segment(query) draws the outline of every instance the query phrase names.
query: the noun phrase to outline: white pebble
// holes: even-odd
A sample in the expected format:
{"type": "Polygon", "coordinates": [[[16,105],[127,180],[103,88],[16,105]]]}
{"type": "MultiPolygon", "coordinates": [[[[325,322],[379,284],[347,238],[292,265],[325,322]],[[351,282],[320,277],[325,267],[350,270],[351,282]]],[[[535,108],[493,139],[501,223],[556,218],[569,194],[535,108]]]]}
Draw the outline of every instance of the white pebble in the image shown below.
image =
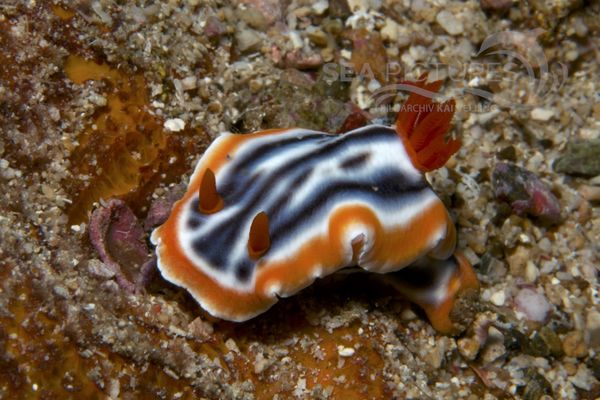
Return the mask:
{"type": "Polygon", "coordinates": [[[552,308],[545,296],[530,288],[522,288],[515,298],[515,304],[517,312],[517,316],[520,318],[524,317],[529,320],[539,322],[544,322],[546,319],[552,308]]]}
{"type": "Polygon", "coordinates": [[[527,282],[535,282],[539,275],[539,271],[535,264],[530,260],[529,260],[526,265],[525,272],[525,278],[527,282]]]}
{"type": "Polygon", "coordinates": [[[355,352],[354,348],[348,347],[338,346],[338,354],[342,357],[349,357],[353,356],[355,352]]]}
{"type": "Polygon", "coordinates": [[[320,0],[318,1],[312,5],[313,10],[319,15],[323,14],[329,7],[329,3],[328,0],[320,0]]]}
{"type": "Polygon", "coordinates": [[[164,122],[164,128],[172,132],[178,132],[184,129],[185,127],[185,123],[182,119],[176,118],[172,119],[170,119],[164,122]]]}
{"type": "Polygon", "coordinates": [[[395,42],[398,38],[399,35],[400,25],[396,22],[390,18],[386,18],[385,24],[381,29],[380,33],[383,40],[387,40],[391,42],[395,42]]]}
{"type": "Polygon", "coordinates": [[[237,32],[235,36],[236,41],[238,49],[243,52],[248,52],[255,51],[259,48],[262,41],[261,36],[255,31],[251,29],[244,29],[237,32]]]}
{"type": "Polygon", "coordinates": [[[437,14],[436,19],[438,23],[448,34],[453,35],[457,35],[461,34],[464,30],[463,23],[459,20],[450,12],[446,10],[442,10],[437,14]]]}
{"type": "Polygon", "coordinates": [[[555,114],[554,110],[550,109],[538,108],[536,108],[531,111],[530,115],[531,115],[532,119],[539,121],[547,121],[551,119],[555,114]]]}
{"type": "Polygon", "coordinates": [[[194,76],[189,76],[181,80],[181,82],[183,90],[191,90],[197,88],[197,78],[194,76]]]}
{"type": "Polygon", "coordinates": [[[303,47],[303,41],[301,37],[297,31],[290,31],[288,35],[291,41],[293,46],[295,49],[299,49],[303,47]]]}
{"type": "Polygon", "coordinates": [[[381,84],[376,79],[372,79],[368,84],[367,89],[371,92],[373,93],[374,92],[381,87],[381,84]]]}
{"type": "Polygon", "coordinates": [[[505,294],[502,290],[497,292],[493,293],[490,298],[490,300],[494,305],[499,306],[503,306],[505,302],[506,298],[505,294]]]}

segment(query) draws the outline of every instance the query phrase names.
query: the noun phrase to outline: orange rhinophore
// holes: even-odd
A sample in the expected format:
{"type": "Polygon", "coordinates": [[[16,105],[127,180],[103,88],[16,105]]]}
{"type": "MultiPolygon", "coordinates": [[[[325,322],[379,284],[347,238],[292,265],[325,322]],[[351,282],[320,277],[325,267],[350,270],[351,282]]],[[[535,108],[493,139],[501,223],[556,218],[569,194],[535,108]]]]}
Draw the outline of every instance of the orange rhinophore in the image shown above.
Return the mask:
{"type": "Polygon", "coordinates": [[[213,142],[196,166],[185,195],[175,204],[168,220],[152,233],[152,241],[156,244],[159,268],[166,279],[188,290],[204,309],[216,317],[234,321],[244,321],[266,311],[281,297],[287,297],[309,285],[317,278],[331,274],[345,267],[358,266],[367,271],[386,275],[395,287],[423,308],[436,328],[447,333],[453,330],[450,314],[458,297],[479,286],[472,268],[464,258],[454,254],[456,235],[454,225],[444,205],[428,184],[424,173],[440,167],[459,149],[460,141],[445,139],[454,110],[454,102],[435,103],[421,94],[438,91],[441,82],[426,83],[423,79],[411,85],[428,92],[412,93],[398,116],[395,128],[373,125],[336,135],[302,129],[272,130],[248,134],[223,134],[213,142]]]}
{"type": "Polygon", "coordinates": [[[255,217],[252,222],[250,229],[248,241],[248,250],[250,257],[255,260],[259,259],[270,247],[269,224],[269,220],[267,214],[264,212],[260,212],[255,217]]]}
{"type": "Polygon", "coordinates": [[[199,194],[199,211],[206,214],[214,213],[220,210],[223,206],[223,201],[217,192],[215,176],[210,168],[206,168],[200,185],[199,194]]]}

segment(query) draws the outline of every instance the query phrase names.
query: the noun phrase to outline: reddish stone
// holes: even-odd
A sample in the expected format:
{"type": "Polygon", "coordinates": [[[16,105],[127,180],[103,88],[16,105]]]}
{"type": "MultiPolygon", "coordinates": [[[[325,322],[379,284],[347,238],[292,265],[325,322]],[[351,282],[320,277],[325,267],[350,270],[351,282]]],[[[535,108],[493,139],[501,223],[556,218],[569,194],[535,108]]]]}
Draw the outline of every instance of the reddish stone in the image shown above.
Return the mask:
{"type": "MultiPolygon", "coordinates": [[[[280,59],[277,65],[281,68],[293,68],[301,70],[319,68],[323,63],[323,59],[320,54],[315,53],[311,54],[307,54],[299,50],[297,50],[290,52],[286,53],[284,57],[280,59]]],[[[273,55],[275,61],[275,52],[273,55]]]]}
{"type": "Polygon", "coordinates": [[[509,203],[513,211],[518,215],[523,216],[527,214],[538,219],[542,222],[548,224],[558,224],[561,220],[561,210],[559,201],[551,192],[547,186],[533,173],[527,170],[512,164],[502,162],[495,165],[492,177],[496,197],[500,200],[509,203]]]}

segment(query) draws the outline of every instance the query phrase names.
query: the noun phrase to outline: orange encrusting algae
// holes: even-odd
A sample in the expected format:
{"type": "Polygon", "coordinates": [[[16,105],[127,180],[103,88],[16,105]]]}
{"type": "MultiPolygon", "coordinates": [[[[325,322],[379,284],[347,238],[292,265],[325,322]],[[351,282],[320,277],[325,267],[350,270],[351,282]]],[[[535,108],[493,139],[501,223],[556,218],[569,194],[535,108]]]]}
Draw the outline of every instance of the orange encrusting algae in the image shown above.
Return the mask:
{"type": "Polygon", "coordinates": [[[78,143],[79,150],[72,152],[72,162],[78,174],[90,176],[89,185],[75,194],[75,198],[69,210],[70,223],[78,223],[85,219],[94,202],[100,199],[126,195],[133,189],[137,188],[141,178],[140,169],[153,165],[158,159],[161,151],[166,147],[167,139],[159,121],[146,110],[148,100],[145,91],[145,84],[141,75],[129,75],[105,65],[86,60],[78,56],[69,56],[65,64],[65,73],[74,83],[81,84],[89,80],[103,81],[107,83],[106,105],[100,108],[95,117],[94,123],[79,136],[78,143]],[[88,148],[94,149],[95,155],[92,160],[82,159],[92,155],[92,151],[84,151],[88,148]]]}
{"type": "Polygon", "coordinates": [[[159,183],[174,180],[183,173],[188,164],[183,154],[199,151],[206,139],[196,130],[187,130],[176,135],[169,135],[165,132],[162,120],[151,113],[146,84],[141,74],[129,74],[105,64],[100,64],[76,55],[70,55],[65,62],[64,71],[69,80],[81,86],[88,81],[103,82],[100,90],[105,104],[100,103],[92,117],[92,121],[79,136],[76,142],[64,142],[65,147],[71,150],[70,163],[75,176],[82,177],[81,185],[74,185],[73,202],[68,210],[69,223],[76,224],[86,220],[95,202],[113,197],[124,197],[136,211],[147,204],[149,195],[159,183]]]}

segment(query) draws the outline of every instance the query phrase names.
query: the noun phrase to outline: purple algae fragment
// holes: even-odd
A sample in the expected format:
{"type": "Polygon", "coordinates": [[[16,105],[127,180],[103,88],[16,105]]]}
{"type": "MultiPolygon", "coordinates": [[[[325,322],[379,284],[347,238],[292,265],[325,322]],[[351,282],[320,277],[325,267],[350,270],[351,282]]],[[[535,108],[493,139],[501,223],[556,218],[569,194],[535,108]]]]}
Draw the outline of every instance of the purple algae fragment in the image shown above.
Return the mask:
{"type": "Polygon", "coordinates": [[[139,285],[147,282],[148,278],[144,276],[152,273],[150,252],[146,243],[145,231],[135,215],[122,200],[110,199],[105,206],[101,206],[92,213],[89,225],[89,237],[102,262],[114,272],[116,280],[120,287],[132,293],[138,291],[143,287],[139,285]]]}

